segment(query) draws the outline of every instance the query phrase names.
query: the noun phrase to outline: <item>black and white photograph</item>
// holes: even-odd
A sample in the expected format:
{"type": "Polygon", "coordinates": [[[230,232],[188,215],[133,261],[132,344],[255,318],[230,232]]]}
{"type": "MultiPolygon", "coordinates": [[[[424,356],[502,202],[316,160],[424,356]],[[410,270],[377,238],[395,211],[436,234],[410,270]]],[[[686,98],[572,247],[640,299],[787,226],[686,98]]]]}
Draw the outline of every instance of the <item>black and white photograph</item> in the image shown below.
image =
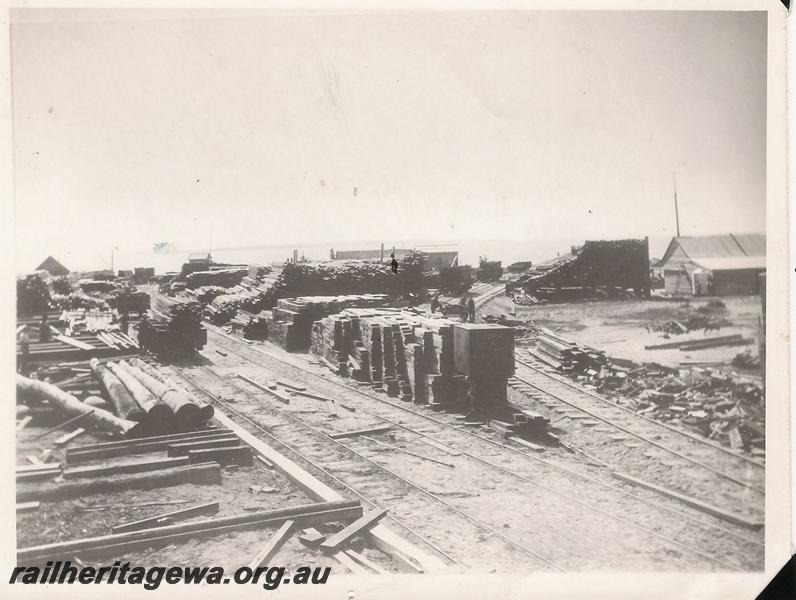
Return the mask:
{"type": "MultiPolygon", "coordinates": [[[[340,9],[11,8],[8,51],[13,219],[8,274],[15,279],[15,362],[4,365],[15,384],[15,422],[3,445],[14,461],[15,525],[8,506],[9,539],[15,539],[8,590],[47,586],[50,593],[166,589],[168,594],[201,593],[224,583],[233,594],[275,591],[325,598],[397,597],[404,581],[431,597],[448,597],[422,584],[451,576],[503,577],[629,572],[683,577],[754,575],[763,586],[790,555],[788,505],[787,234],[784,176],[784,7],[773,1],[768,10],[340,9]]],[[[700,598],[726,597],[742,588],[703,587],[700,598]]],[[[464,588],[457,597],[482,597],[486,590],[464,588]]]]}

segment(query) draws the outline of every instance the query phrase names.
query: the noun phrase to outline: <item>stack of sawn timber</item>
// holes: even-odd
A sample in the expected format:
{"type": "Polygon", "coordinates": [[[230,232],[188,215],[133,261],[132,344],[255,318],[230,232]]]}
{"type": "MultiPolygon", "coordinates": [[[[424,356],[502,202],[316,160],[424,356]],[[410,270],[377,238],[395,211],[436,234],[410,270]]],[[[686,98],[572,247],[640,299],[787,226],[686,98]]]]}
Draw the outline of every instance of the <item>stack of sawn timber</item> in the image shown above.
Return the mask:
{"type": "Polygon", "coordinates": [[[384,309],[346,309],[340,313],[319,320],[313,324],[310,352],[319,357],[334,372],[343,376],[349,375],[358,381],[372,384],[374,388],[405,401],[427,404],[436,408],[464,401],[467,391],[465,377],[454,372],[453,339],[453,321],[441,318],[426,318],[407,311],[384,309]]]}
{"type": "Polygon", "coordinates": [[[289,351],[307,350],[310,346],[313,322],[326,316],[348,308],[358,307],[365,308],[382,306],[388,302],[389,298],[386,294],[359,294],[355,295],[329,296],[309,296],[293,298],[280,299],[272,312],[271,320],[268,325],[269,336],[275,342],[289,351]]]}
{"type": "Polygon", "coordinates": [[[610,361],[603,352],[565,338],[546,328],[541,327],[536,338],[536,349],[530,351],[536,358],[557,369],[564,371],[591,372],[596,373],[600,371],[603,366],[608,366],[610,361]]]}
{"type": "Polygon", "coordinates": [[[156,295],[153,299],[153,310],[157,323],[149,323],[145,329],[140,324],[138,340],[142,347],[157,354],[167,353],[189,355],[195,350],[201,349],[207,342],[207,332],[201,323],[202,319],[203,307],[199,302],[182,300],[156,295]]]}

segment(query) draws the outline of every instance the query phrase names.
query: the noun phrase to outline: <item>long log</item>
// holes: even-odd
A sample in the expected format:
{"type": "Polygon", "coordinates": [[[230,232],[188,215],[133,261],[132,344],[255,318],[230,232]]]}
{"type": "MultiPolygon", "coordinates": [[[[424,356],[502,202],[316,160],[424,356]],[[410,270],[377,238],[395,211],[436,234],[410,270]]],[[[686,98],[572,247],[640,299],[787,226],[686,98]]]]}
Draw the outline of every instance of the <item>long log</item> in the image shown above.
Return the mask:
{"type": "Polygon", "coordinates": [[[362,515],[362,509],[358,502],[343,501],[320,503],[232,516],[153,528],[137,531],[42,545],[19,549],[17,553],[18,564],[38,564],[33,561],[43,561],[60,557],[82,556],[103,554],[107,556],[112,556],[139,549],[169,544],[192,538],[220,534],[242,529],[249,529],[279,525],[288,519],[294,520],[297,526],[308,526],[335,521],[349,521],[362,515]]]}
{"type": "Polygon", "coordinates": [[[199,407],[185,394],[158,380],[145,370],[143,365],[150,369],[149,365],[138,359],[129,365],[126,361],[120,361],[119,365],[138,380],[154,395],[171,409],[175,416],[177,423],[183,426],[191,427],[199,424],[201,416],[199,407]]]}
{"type": "Polygon", "coordinates": [[[115,374],[124,385],[138,404],[147,414],[150,419],[154,422],[159,422],[165,425],[171,424],[174,416],[172,411],[168,406],[161,402],[145,387],[140,382],[117,363],[107,363],[108,368],[115,374]]]}
{"type": "Polygon", "coordinates": [[[219,463],[204,463],[129,475],[113,478],[102,478],[76,482],[51,483],[30,488],[17,485],[17,502],[30,501],[55,501],[94,494],[133,489],[148,489],[178,485],[185,483],[206,484],[221,484],[221,472],[219,463]]]}
{"type": "Polygon", "coordinates": [[[17,374],[16,383],[17,397],[22,399],[29,398],[39,401],[45,400],[68,415],[77,416],[83,414],[87,414],[84,422],[89,423],[101,429],[117,434],[131,436],[140,435],[141,426],[136,422],[118,417],[107,411],[86,405],[70,394],[49,383],[30,379],[17,374]]]}
{"type": "Polygon", "coordinates": [[[104,390],[112,403],[117,415],[128,420],[140,422],[146,417],[146,413],[136,402],[116,375],[109,370],[96,358],[92,358],[89,364],[92,371],[100,381],[104,390]]]}

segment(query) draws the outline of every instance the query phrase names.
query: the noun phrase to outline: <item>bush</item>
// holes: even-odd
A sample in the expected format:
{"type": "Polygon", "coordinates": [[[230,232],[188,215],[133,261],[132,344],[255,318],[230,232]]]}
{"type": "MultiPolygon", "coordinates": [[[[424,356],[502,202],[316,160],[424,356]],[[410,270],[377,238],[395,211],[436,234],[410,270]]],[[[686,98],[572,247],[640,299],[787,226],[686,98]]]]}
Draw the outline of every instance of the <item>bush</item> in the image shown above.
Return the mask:
{"type": "Polygon", "coordinates": [[[458,266],[456,267],[445,267],[440,270],[438,278],[438,286],[441,291],[447,295],[454,296],[462,295],[469,290],[473,283],[472,267],[468,266],[458,266]]]}

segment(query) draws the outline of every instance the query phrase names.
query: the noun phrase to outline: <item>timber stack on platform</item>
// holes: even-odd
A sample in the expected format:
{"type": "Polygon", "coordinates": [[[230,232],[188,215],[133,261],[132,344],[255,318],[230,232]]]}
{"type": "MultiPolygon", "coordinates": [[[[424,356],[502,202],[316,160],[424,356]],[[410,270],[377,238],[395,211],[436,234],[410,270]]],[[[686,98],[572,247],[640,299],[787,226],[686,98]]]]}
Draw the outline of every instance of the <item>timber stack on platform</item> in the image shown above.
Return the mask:
{"type": "Polygon", "coordinates": [[[311,353],[317,356],[336,374],[353,378],[403,400],[439,407],[455,405],[483,408],[505,404],[507,380],[514,372],[513,335],[511,328],[495,325],[461,323],[442,318],[430,318],[413,312],[384,309],[358,309],[354,308],[316,321],[312,326],[311,353]]]}
{"type": "Polygon", "coordinates": [[[389,298],[386,294],[359,294],[357,295],[331,296],[312,296],[282,299],[278,300],[269,324],[269,335],[273,341],[290,351],[306,350],[311,346],[312,323],[328,315],[350,307],[371,307],[382,306],[388,302],[389,298]]]}

